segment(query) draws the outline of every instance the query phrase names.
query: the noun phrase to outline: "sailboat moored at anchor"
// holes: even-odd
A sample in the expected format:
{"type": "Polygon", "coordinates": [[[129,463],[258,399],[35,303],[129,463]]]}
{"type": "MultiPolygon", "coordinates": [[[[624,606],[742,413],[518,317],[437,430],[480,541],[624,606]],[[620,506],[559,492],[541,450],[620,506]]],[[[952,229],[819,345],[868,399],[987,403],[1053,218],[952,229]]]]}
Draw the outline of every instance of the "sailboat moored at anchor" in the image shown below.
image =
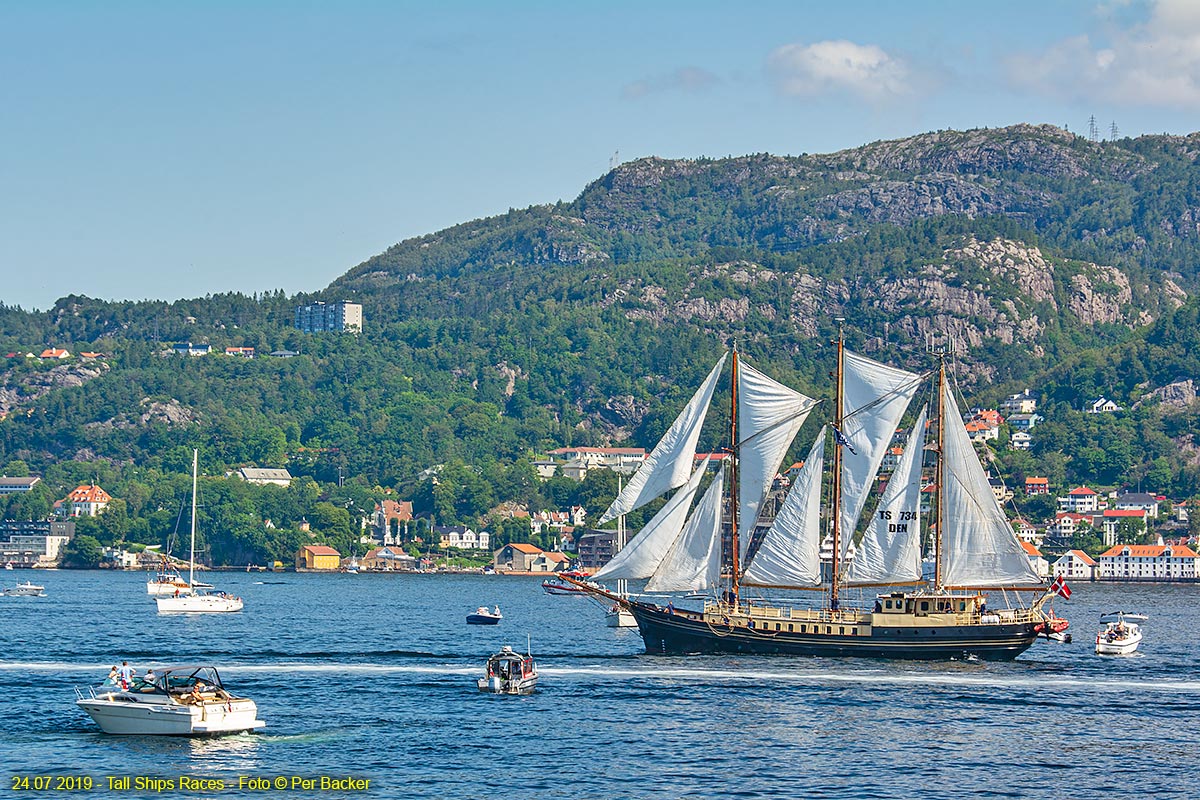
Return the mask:
{"type": "Polygon", "coordinates": [[[1034,570],[991,489],[947,380],[943,357],[937,370],[920,376],[848,351],[839,333],[834,418],[817,436],[792,486],[770,524],[758,518],[773,479],[791,443],[817,403],[742,362],[736,349],[732,353],[730,454],[693,510],[708,461],[693,469],[696,443],[727,353],[599,521],[600,525],[674,490],[664,506],[610,562],[592,576],[591,581],[646,579],[644,595],[628,596],[576,583],[628,611],[636,620],[648,653],[742,652],[914,659],[983,658],[1003,661],[1019,656],[1045,631],[1066,626],[1046,605],[1056,595],[1034,570]],[[917,391],[931,379],[936,408],[933,422],[927,425],[927,408],[918,413],[902,458],[868,519],[861,520],[886,450],[917,391]],[[922,574],[921,517],[922,461],[927,449],[936,453],[936,506],[930,528],[936,565],[930,580],[922,574]],[[749,590],[821,590],[824,602],[818,607],[751,596],[749,590]],[[701,592],[710,595],[699,608],[681,608],[648,594],[701,592]],[[870,608],[853,608],[842,596],[849,587],[884,589],[870,608]],[[989,590],[1009,597],[1025,590],[1037,594],[1028,606],[993,608],[987,603],[989,590]],[[823,531],[822,496],[831,506],[823,531]],[[821,542],[825,541],[831,563],[822,565],[821,542]],[[830,469],[825,469],[827,444],[832,451],[830,469]]]}

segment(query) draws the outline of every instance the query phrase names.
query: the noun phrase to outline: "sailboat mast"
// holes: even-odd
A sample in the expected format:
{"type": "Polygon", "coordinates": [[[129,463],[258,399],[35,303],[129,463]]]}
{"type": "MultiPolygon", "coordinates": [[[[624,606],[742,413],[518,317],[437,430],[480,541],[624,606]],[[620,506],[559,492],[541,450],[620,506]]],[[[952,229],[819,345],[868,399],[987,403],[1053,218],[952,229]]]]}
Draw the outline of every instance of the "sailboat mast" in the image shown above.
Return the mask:
{"type": "Polygon", "coordinates": [[[737,463],[738,446],[738,389],[739,355],[734,342],[732,354],[731,389],[731,429],[729,453],[730,457],[731,557],[731,573],[730,598],[734,604],[738,603],[740,562],[739,555],[740,550],[738,526],[738,501],[739,493],[737,463]]]}
{"type": "Polygon", "coordinates": [[[196,520],[197,482],[198,456],[198,449],[194,449],[193,454],[193,475],[192,498],[191,523],[190,545],[189,568],[189,586],[194,587],[194,583],[196,520]]]}
{"type": "Polygon", "coordinates": [[[945,435],[946,425],[944,400],[946,388],[945,366],[944,355],[939,355],[939,362],[937,467],[935,480],[937,500],[935,523],[935,540],[934,547],[935,569],[935,591],[941,592],[943,588],[942,565],[942,552],[945,473],[945,435]]]}
{"type": "Polygon", "coordinates": [[[837,353],[834,414],[835,445],[833,455],[831,496],[832,534],[832,551],[830,597],[830,608],[837,610],[839,603],[839,578],[841,546],[840,541],[841,471],[843,436],[841,432],[843,420],[842,409],[843,405],[844,327],[844,318],[836,318],[839,325],[837,353]]]}

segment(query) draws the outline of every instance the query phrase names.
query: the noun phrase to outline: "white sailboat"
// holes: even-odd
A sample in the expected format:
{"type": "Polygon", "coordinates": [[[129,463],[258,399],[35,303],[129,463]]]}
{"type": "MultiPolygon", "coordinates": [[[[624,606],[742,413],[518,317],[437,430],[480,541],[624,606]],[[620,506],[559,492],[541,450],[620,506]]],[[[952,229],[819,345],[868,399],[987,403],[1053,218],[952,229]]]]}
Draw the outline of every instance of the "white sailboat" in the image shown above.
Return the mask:
{"type": "Polygon", "coordinates": [[[155,598],[159,613],[224,613],[237,612],[243,609],[243,599],[221,592],[197,591],[190,587],[195,587],[196,583],[194,579],[198,466],[198,450],[193,450],[193,476],[190,548],[189,562],[188,591],[178,590],[172,595],[160,595],[155,598]]]}
{"type": "Polygon", "coordinates": [[[824,428],[770,526],[753,548],[740,531],[754,532],[772,478],[816,402],[743,364],[733,351],[732,463],[691,511],[705,468],[689,473],[699,432],[724,356],[641,468],[601,518],[601,524],[675,489],[665,506],[593,579],[647,579],[646,592],[714,592],[699,610],[682,610],[633,597],[624,600],[650,652],[774,652],[902,658],[945,658],[972,655],[1003,659],[1014,658],[1031,645],[1049,617],[1041,610],[1053,595],[1033,569],[992,493],[941,368],[937,373],[937,491],[935,573],[930,584],[922,580],[920,498],[927,412],[920,412],[903,459],[860,536],[855,535],[884,455],[908,406],[927,376],[900,370],[845,350],[839,336],[836,404],[830,429],[833,434],[828,537],[821,528],[826,436],[824,428]],[[820,590],[826,593],[822,607],[792,607],[746,597],[743,588],[820,590]],[[987,609],[985,591],[1034,590],[1039,596],[1028,608],[987,609]],[[873,609],[847,607],[840,594],[845,586],[902,588],[877,596],[873,609]],[[730,552],[721,555],[723,485],[730,486],[727,537],[730,552]],[[822,570],[821,544],[827,538],[828,570],[822,570]]]}

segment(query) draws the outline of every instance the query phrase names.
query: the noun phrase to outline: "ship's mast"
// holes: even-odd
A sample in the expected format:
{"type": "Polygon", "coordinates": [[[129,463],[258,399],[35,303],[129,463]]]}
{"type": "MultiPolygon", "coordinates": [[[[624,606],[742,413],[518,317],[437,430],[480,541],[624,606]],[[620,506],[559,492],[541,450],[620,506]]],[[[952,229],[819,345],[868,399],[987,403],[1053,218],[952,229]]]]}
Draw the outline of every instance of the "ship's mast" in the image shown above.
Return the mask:
{"type": "Polygon", "coordinates": [[[937,500],[935,523],[935,541],[934,545],[935,573],[934,589],[938,592],[943,591],[942,568],[942,551],[945,466],[944,449],[946,424],[944,399],[946,388],[945,361],[944,353],[939,353],[938,410],[938,427],[937,464],[935,481],[937,500]]]}
{"type": "Polygon", "coordinates": [[[834,610],[838,609],[839,601],[840,537],[841,475],[842,446],[843,436],[841,432],[843,420],[842,410],[843,404],[844,318],[836,318],[839,325],[837,345],[837,354],[834,415],[835,444],[834,449],[831,495],[832,533],[832,546],[830,606],[834,610]]]}
{"type": "Polygon", "coordinates": [[[735,606],[738,602],[740,561],[739,557],[738,506],[738,481],[737,458],[738,432],[737,395],[739,375],[739,356],[735,342],[732,349],[731,394],[731,429],[729,455],[730,459],[730,472],[731,544],[731,572],[730,599],[735,606]]]}

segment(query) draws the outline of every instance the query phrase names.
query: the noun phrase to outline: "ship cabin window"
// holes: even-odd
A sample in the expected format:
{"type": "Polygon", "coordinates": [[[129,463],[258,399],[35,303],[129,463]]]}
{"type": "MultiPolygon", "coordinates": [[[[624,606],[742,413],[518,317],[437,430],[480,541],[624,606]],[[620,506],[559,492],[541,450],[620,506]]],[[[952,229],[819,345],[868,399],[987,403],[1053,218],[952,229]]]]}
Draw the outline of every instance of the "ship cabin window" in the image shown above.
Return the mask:
{"type": "Polygon", "coordinates": [[[781,624],[777,622],[775,624],[775,630],[781,630],[781,624]]]}
{"type": "Polygon", "coordinates": [[[788,629],[789,633],[794,631],[794,627],[792,623],[788,623],[788,629]]]}
{"type": "Polygon", "coordinates": [[[925,612],[929,611],[929,605],[928,601],[922,601],[920,604],[920,611],[925,612]]]}
{"type": "Polygon", "coordinates": [[[959,606],[959,611],[961,612],[965,612],[966,610],[967,605],[966,601],[960,601],[959,606]]]}
{"type": "Polygon", "coordinates": [[[800,632],[802,633],[806,633],[806,625],[802,624],[800,627],[800,632]]]}

